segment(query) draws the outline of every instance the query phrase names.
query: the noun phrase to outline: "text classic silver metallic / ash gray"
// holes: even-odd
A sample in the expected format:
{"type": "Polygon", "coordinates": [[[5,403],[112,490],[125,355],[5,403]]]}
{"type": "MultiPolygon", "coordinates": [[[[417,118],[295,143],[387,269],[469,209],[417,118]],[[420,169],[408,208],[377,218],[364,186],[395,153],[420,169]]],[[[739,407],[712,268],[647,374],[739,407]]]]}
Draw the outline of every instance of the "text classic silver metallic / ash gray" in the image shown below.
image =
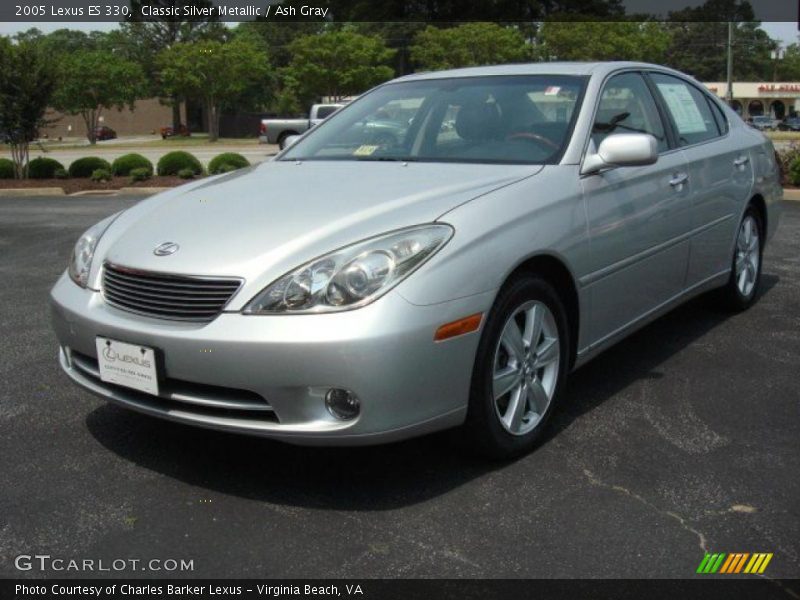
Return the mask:
{"type": "Polygon", "coordinates": [[[554,409],[569,372],[646,322],[694,295],[717,287],[718,301],[736,310],[748,308],[758,295],[763,247],[777,227],[782,190],[772,144],[689,76],[654,65],[633,63],[548,63],[467,69],[407,76],[377,87],[296,140],[274,159],[256,167],[191,183],[146,200],[91,227],[77,243],[68,269],[52,290],[52,311],[63,370],[80,386],[122,406],[173,421],[307,444],[364,444],[400,439],[458,425],[471,445],[493,456],[510,456],[532,448],[554,409]]]}

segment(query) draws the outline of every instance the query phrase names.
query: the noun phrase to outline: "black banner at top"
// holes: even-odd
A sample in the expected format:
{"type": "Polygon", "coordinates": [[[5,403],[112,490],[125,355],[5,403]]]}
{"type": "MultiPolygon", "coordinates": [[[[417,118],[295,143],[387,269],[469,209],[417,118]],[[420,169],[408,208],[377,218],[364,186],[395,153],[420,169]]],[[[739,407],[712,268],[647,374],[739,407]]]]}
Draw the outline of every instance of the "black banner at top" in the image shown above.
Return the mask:
{"type": "Polygon", "coordinates": [[[519,22],[585,20],[662,20],[715,22],[726,21],[779,21],[798,22],[800,2],[793,0],[669,0],[484,0],[473,2],[461,0],[4,0],[0,5],[0,22],[101,22],[165,20],[216,20],[226,22],[238,22],[258,19],[276,21],[377,22],[444,22],[453,23],[474,21],[519,22]]]}

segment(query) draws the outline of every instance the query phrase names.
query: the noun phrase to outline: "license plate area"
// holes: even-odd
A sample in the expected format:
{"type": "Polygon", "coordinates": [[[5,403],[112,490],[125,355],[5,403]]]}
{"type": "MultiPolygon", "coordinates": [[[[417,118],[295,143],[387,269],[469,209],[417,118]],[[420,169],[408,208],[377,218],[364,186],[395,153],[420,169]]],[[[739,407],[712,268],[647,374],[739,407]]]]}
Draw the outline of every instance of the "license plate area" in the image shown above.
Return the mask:
{"type": "Polygon", "coordinates": [[[96,337],[96,346],[100,379],[105,382],[123,386],[153,395],[159,395],[157,368],[154,348],[119,341],[103,337],[96,337]]]}

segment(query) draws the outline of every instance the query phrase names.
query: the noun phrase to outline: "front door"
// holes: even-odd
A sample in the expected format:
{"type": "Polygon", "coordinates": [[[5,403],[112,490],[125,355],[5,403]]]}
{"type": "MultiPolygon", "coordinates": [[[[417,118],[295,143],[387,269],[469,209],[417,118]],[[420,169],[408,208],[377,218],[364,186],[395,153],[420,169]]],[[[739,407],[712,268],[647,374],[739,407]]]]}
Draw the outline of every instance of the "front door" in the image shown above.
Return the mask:
{"type": "Polygon", "coordinates": [[[591,268],[580,282],[588,291],[591,304],[591,344],[600,343],[681,293],[684,283],[689,253],[688,233],[691,226],[691,186],[684,157],[680,151],[671,147],[662,115],[643,76],[637,72],[626,72],[614,76],[606,82],[598,104],[590,145],[596,148],[606,136],[619,133],[638,132],[649,133],[658,140],[660,153],[656,163],[648,166],[614,168],[583,177],[582,181],[592,253],[591,268]]]}

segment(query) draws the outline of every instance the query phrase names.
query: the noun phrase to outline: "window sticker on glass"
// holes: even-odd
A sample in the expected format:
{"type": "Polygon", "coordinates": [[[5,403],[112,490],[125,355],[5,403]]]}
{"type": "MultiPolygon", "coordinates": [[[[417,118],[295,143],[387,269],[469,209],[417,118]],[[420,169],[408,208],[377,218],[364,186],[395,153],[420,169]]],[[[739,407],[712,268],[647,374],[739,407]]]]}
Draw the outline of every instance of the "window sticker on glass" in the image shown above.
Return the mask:
{"type": "Polygon", "coordinates": [[[702,116],[690,92],[685,85],[681,84],[657,83],[657,86],[668,106],[680,134],[686,134],[706,132],[707,128],[702,116]]]}
{"type": "Polygon", "coordinates": [[[368,156],[372,154],[377,150],[379,146],[375,145],[360,145],[353,153],[354,156],[368,156]]]}

